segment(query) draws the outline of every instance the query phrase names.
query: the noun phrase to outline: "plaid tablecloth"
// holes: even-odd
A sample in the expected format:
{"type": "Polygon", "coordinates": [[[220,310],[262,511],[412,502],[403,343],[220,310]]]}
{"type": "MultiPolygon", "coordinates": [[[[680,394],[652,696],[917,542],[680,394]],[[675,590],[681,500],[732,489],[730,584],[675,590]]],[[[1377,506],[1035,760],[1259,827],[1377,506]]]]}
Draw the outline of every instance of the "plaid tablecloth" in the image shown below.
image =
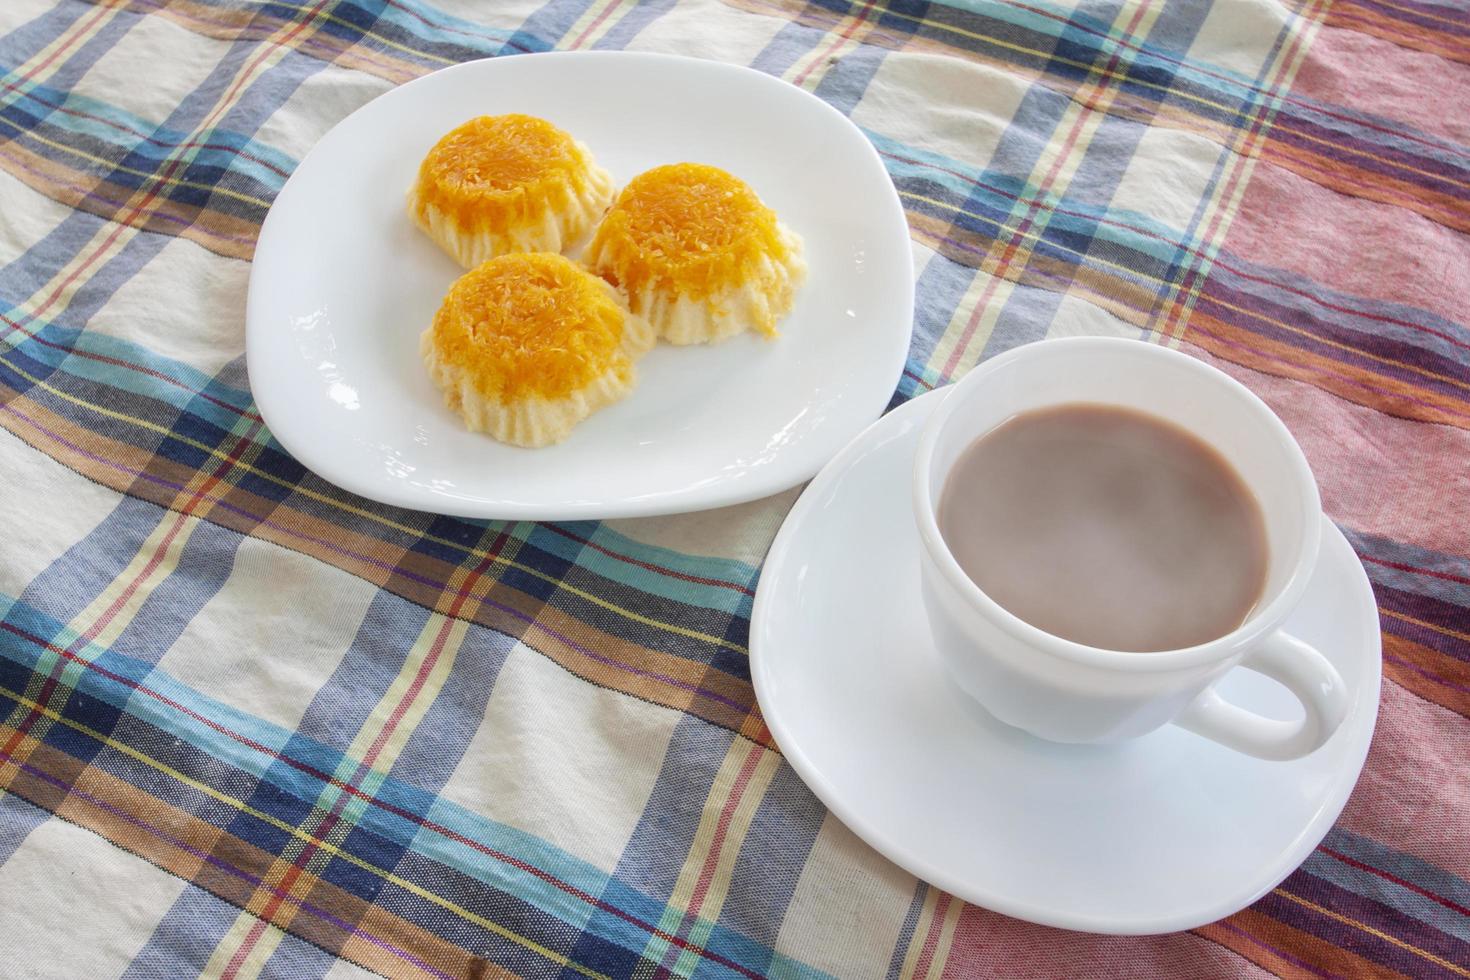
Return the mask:
{"type": "Polygon", "coordinates": [[[97,0],[0,0],[0,974],[10,977],[608,976],[926,977],[1099,975],[1470,976],[1470,98],[1470,14],[1461,0],[958,0],[954,3],[757,0],[97,0]],[[674,518],[553,525],[472,522],[388,509],[337,491],[283,453],[253,408],[243,355],[243,308],[253,240],[292,166],[334,122],[391,86],[455,61],[556,49],[668,50],[751,65],[812,91],[848,115],[876,143],[908,209],[918,290],[914,344],[896,403],[957,376],[988,355],[1046,336],[1111,333],[1176,345],[1227,370],[1270,402],[1307,450],[1332,517],[1364,560],[1381,606],[1386,680],[1373,752],[1344,816],[1302,868],[1246,912],[1186,934],[1108,939],[1034,927],[961,903],[884,861],[828,814],[782,760],[753,700],[745,649],[760,560],[796,491],[744,507],[674,518]]]}

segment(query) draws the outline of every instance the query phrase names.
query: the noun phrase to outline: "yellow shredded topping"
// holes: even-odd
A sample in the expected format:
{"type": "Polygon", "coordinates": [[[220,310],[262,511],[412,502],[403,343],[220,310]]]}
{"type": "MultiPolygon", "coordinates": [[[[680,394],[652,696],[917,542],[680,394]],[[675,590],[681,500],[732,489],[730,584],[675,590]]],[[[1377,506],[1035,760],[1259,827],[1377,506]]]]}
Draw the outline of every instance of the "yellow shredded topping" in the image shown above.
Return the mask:
{"type": "Polygon", "coordinates": [[[748,281],[762,256],[784,262],[788,249],[778,234],[776,216],[743,181],[716,167],[690,163],[660,166],[638,175],[624,188],[595,235],[588,254],[598,257],[596,272],[634,296],[649,284],[699,300],[748,281]]]}
{"type": "Polygon", "coordinates": [[[454,218],[462,228],[480,228],[496,232],[527,219],[533,207],[560,206],[574,193],[584,189],[592,162],[571,136],[543,119],[521,114],[476,117],[449,132],[430,150],[419,168],[416,203],[421,212],[431,205],[454,218]]]}
{"type": "Polygon", "coordinates": [[[558,399],[582,389],[613,366],[627,371],[631,362],[620,354],[625,313],[602,282],[572,261],[551,253],[518,253],[496,257],[460,277],[450,288],[432,324],[432,342],[444,361],[462,367],[480,393],[504,403],[535,397],[558,399]]]}

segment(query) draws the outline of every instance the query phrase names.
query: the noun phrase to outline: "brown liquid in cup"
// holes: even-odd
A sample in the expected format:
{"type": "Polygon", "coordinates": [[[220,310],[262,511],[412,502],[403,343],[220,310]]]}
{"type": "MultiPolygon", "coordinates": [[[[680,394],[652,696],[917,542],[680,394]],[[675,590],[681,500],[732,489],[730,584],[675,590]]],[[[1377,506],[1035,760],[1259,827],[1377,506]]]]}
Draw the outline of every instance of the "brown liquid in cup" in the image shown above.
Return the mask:
{"type": "Polygon", "coordinates": [[[945,483],[938,512],[939,528],[950,550],[969,577],[992,599],[1022,620],[1048,633],[1091,646],[1118,651],[1152,652],[1189,647],[1224,636],[1243,623],[1262,596],[1268,553],[1262,510],[1253,494],[1222,454],[1186,430],[1152,415],[1113,406],[1077,402],[1016,415],[982,436],[962,452],[945,483]]]}

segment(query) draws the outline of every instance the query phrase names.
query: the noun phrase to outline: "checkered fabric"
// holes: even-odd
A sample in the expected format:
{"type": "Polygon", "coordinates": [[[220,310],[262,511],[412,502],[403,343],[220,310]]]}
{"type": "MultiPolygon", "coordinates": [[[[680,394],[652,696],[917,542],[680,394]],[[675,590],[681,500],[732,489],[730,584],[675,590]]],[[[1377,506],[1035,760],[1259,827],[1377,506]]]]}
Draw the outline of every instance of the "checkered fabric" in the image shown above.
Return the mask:
{"type": "Polygon", "coordinates": [[[1470,976],[1470,62],[1470,13],[1460,0],[507,0],[0,0],[0,974],[16,977],[635,977],[1470,976]],[[243,307],[252,246],[272,198],[311,144],[347,113],[400,82],[466,59],[584,48],[672,51],[749,65],[811,91],[851,118],[877,146],[908,212],[918,284],[914,341],[895,403],[952,379],[991,355],[1046,336],[1129,336],[1177,346],[1230,372],[1272,404],[1307,450],[1328,509],[1366,565],[1381,609],[1386,686],[1370,761],[1343,817],[1302,868],[1248,910],[1187,934],[1114,939],[1042,929],[964,904],[885,862],[827,813],[784,762],[755,705],[746,658],[750,608],[763,554],[796,494],[687,517],[559,524],[466,521],[382,507],[333,488],[282,451],[254,409],[243,364],[243,307]]]}

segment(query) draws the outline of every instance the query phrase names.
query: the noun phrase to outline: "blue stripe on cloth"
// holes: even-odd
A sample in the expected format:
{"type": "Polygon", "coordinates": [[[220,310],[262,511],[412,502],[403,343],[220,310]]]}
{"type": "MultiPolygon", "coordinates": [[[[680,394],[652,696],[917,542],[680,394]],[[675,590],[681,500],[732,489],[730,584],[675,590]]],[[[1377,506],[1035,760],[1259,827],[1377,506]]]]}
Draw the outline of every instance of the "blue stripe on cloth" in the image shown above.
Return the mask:
{"type": "Polygon", "coordinates": [[[129,964],[119,980],[155,980],[201,974],[231,924],[238,915],[239,909],[198,886],[188,885],[157,923],[147,940],[129,964]]]}
{"type": "Polygon", "coordinates": [[[51,818],[49,811],[12,794],[0,794],[0,868],[19,849],[31,832],[51,818]]]}
{"type": "MultiPolygon", "coordinates": [[[[241,413],[253,410],[241,369],[221,372],[213,378],[179,361],[157,355],[140,345],[98,332],[36,322],[29,327],[37,334],[33,340],[12,330],[11,338],[21,337],[17,348],[0,354],[0,376],[21,390],[29,384],[20,374],[3,371],[8,366],[46,379],[59,369],[74,377],[146,397],[180,411],[160,449],[164,456],[190,466],[204,465],[209,453],[182,440],[181,436],[210,447],[221,447],[241,425],[241,413]]],[[[704,606],[743,618],[749,615],[756,569],[742,562],[684,554],[642,544],[601,525],[590,523],[561,525],[561,530],[530,524],[515,525],[515,536],[568,563],[574,561],[604,577],[662,597],[704,606]],[[598,547],[590,548],[580,539],[590,537],[598,547]],[[710,580],[713,584],[687,581],[689,577],[710,580]]],[[[428,532],[444,541],[418,539],[412,547],[455,564],[463,562],[485,533],[488,523],[435,517],[428,532]]],[[[286,490],[257,474],[240,472],[233,478],[243,489],[277,500],[286,490]]],[[[278,451],[255,459],[255,466],[291,483],[300,466],[291,461],[292,472],[280,471],[273,463],[278,451]]]]}
{"type": "MultiPolygon", "coordinates": [[[[29,20],[0,35],[0,60],[9,60],[16,55],[28,57],[52,44],[56,39],[64,35],[83,17],[95,9],[88,5],[74,2],[62,2],[51,5],[29,20]]],[[[5,97],[0,94],[0,104],[5,97]]]]}
{"type": "MultiPolygon", "coordinates": [[[[976,277],[974,267],[959,263],[937,252],[927,263],[919,277],[915,292],[915,309],[910,364],[916,367],[926,367],[939,342],[943,338],[956,309],[976,277]]],[[[933,387],[950,380],[940,374],[937,368],[926,368],[924,377],[933,387]]]]}
{"type": "Polygon", "coordinates": [[[922,880],[918,880],[906,913],[891,957],[886,980],[899,980],[904,962],[927,897],[930,886],[922,880]]]}
{"type": "Polygon", "coordinates": [[[414,728],[389,772],[391,777],[430,793],[439,793],[461,762],[483,718],[500,671],[517,643],[510,636],[472,624],[467,628],[451,669],[438,696],[432,701],[419,724],[414,728]]]}
{"type": "MultiPolygon", "coordinates": [[[[1424,894],[1332,857],[1320,850],[1315,850],[1297,871],[1329,882],[1352,893],[1382,904],[1399,913],[1448,934],[1470,942],[1470,916],[1424,894]]],[[[1325,846],[1332,847],[1330,836],[1325,846]]]]}
{"type": "Polygon", "coordinates": [[[541,44],[553,46],[562,39],[582,14],[592,6],[593,0],[549,0],[527,17],[515,34],[515,38],[534,38],[541,44]]]}
{"type": "Polygon", "coordinates": [[[223,587],[233,568],[236,553],[244,538],[240,534],[201,519],[195,526],[181,552],[173,572],[151,589],[133,617],[111,646],[116,650],[144,662],[157,663],[209,600],[223,587]]]}
{"type": "MultiPolygon", "coordinates": [[[[1038,85],[1027,90],[1011,121],[997,142],[986,171],[997,181],[1004,180],[1016,195],[1024,192],[1023,180],[1034,168],[1046,143],[1041,135],[1053,132],[1067,105],[1067,99],[1038,85]]],[[[927,265],[916,284],[917,307],[911,356],[920,361],[929,360],[975,277],[975,269],[937,254],[927,265]]],[[[1016,202],[960,180],[941,172],[924,174],[924,178],[948,189],[954,208],[992,216],[983,234],[994,236],[1008,218],[1016,202]]],[[[924,159],[891,140],[868,132],[897,183],[908,164],[897,158],[924,159]]],[[[939,217],[955,225],[966,219],[950,214],[939,217]]]]}
{"type": "MultiPolygon", "coordinates": [[[[390,777],[368,794],[343,847],[384,870],[412,865],[424,868],[426,882],[435,880],[424,860],[487,886],[511,901],[545,912],[607,941],[642,951],[652,927],[666,912],[663,902],[527,833],[496,822],[390,777]],[[615,916],[598,897],[623,913],[615,916]]],[[[75,670],[75,691],[67,702],[67,714],[107,733],[116,725],[120,744],[149,747],[153,755],[182,760],[202,753],[210,761],[203,781],[290,825],[300,825],[323,792],[328,775],[350,768],[343,754],[201,694],[147,664],[109,649],[79,644],[79,656],[93,665],[75,670]]],[[[51,655],[34,638],[59,644],[76,643],[75,634],[27,604],[0,595],[0,689],[24,690],[26,676],[51,655]]],[[[82,759],[97,758],[97,766],[178,805],[198,794],[133,757],[105,747],[69,726],[53,725],[45,741],[82,759]]],[[[285,842],[282,831],[251,816],[201,799],[196,804],[246,840],[279,853],[285,842]]],[[[752,970],[772,961],[768,947],[715,923],[705,947],[752,970]]],[[[322,876],[343,888],[376,897],[382,888],[393,888],[398,901],[408,901],[403,890],[335,858],[322,876]]],[[[695,720],[712,737],[730,740],[730,732],[695,720]]],[[[794,961],[782,960],[782,968],[800,976],[810,972],[794,961]]]]}
{"type": "Polygon", "coordinates": [[[21,593],[20,601],[58,622],[69,622],[99,596],[121,573],[168,512],[139,499],[122,496],[109,514],[36,576],[21,593]]]}
{"type": "Polygon", "coordinates": [[[1462,606],[1470,606],[1470,559],[1431,550],[1343,527],[1342,531],[1358,554],[1375,559],[1365,562],[1364,567],[1372,583],[1401,591],[1443,600],[1462,606]],[[1410,570],[1392,567],[1384,562],[1407,566],[1410,570]]]}
{"type": "Polygon", "coordinates": [[[770,947],[774,948],[786,911],[826,815],[825,808],[784,760],[777,770],[752,819],[746,838],[761,845],[742,848],[737,856],[719,922],[770,947]]]}
{"type": "Polygon", "coordinates": [[[1211,281],[1225,287],[1224,292],[1239,292],[1260,297],[1266,302],[1291,312],[1291,322],[1327,322],[1370,336],[1378,341],[1388,341],[1422,349],[1435,357],[1460,364],[1470,371],[1470,326],[1455,323],[1426,310],[1401,303],[1344,293],[1313,282],[1292,272],[1256,264],[1244,256],[1222,251],[1211,272],[1211,281]]]}
{"type": "MultiPolygon", "coordinates": [[[[129,279],[162,249],[169,237],[145,232],[132,235],[122,249],[86,280],[69,301],[62,316],[66,324],[47,324],[42,337],[64,348],[79,343],[80,328],[129,279]]],[[[0,269],[0,301],[7,305],[7,313],[31,293],[37,281],[45,282],[67,266],[104,224],[103,219],[76,210],[17,260],[0,269]]],[[[289,99],[303,81],[324,67],[320,61],[290,54],[262,73],[241,93],[225,118],[238,139],[254,142],[252,136],[272,113],[289,99]]],[[[204,81],[187,95],[151,135],[192,133],[231,85],[244,62],[258,47],[255,41],[235,40],[204,81]]],[[[89,351],[153,368],[179,381],[187,391],[172,390],[166,384],[156,383],[148,393],[183,408],[183,399],[208,384],[207,375],[152,355],[138,346],[88,333],[85,343],[89,351]]],[[[126,388],[139,385],[144,375],[79,357],[67,365],[68,370],[126,388]]],[[[59,365],[61,353],[37,343],[26,353],[51,370],[59,365]]],[[[225,420],[214,407],[199,402],[200,411],[217,416],[215,423],[229,429],[235,419],[225,420]]],[[[247,405],[243,391],[231,404],[247,405]]],[[[126,177],[110,171],[102,176],[126,177]]]]}
{"type": "Polygon", "coordinates": [[[1470,908],[1470,881],[1416,857],[1339,827],[1334,827],[1325,838],[1323,845],[1348,857],[1406,880],[1412,881],[1443,898],[1464,908],[1470,908]]]}
{"type": "Polygon", "coordinates": [[[827,68],[814,92],[818,97],[846,115],[850,115],[858,105],[888,53],[884,48],[872,46],[862,46],[839,58],[836,63],[827,68]]]}
{"type": "MultiPolygon", "coordinates": [[[[196,134],[151,123],[116,106],[49,85],[28,85],[0,111],[0,134],[11,135],[31,129],[42,121],[74,136],[83,136],[124,150],[130,166],[152,173],[164,160],[179,156],[184,143],[200,144],[183,150],[192,168],[211,168],[211,174],[190,176],[211,183],[225,179],[225,174],[235,174],[255,181],[271,196],[278,192],[297,163],[291,156],[256,140],[216,126],[196,134]]],[[[0,62],[0,85],[12,84],[17,70],[0,62]]],[[[75,163],[86,170],[96,166],[78,158],[75,163]]],[[[142,184],[147,178],[125,175],[133,177],[132,184],[142,184]]]]}
{"type": "MultiPolygon", "coordinates": [[[[1120,240],[1137,251],[1162,257],[1162,242],[1142,234],[1130,234],[1110,225],[1106,231],[1097,219],[1107,214],[1109,206],[1147,128],[1143,122],[1106,114],[1081,149],[1082,157],[1061,198],[1068,213],[1059,213],[1038,207],[1030,210],[1040,223],[1028,230],[1044,236],[1035,246],[1037,256],[1046,257],[1049,251],[1047,237],[1056,236],[1077,252],[1088,254],[1105,253],[1111,240],[1120,240]],[[1093,220],[1077,215],[1095,212],[1093,220]]],[[[1008,297],[982,353],[984,358],[1030,341],[1044,338],[1054,323],[1064,292],[1056,289],[1037,290],[1018,288],[1008,297]]],[[[1165,5],[1142,42],[1145,48],[1187,50],[1201,21],[1195,12],[1165,5]]],[[[1149,80],[1168,86],[1174,75],[1167,65],[1160,65],[1149,80]]],[[[1111,23],[1121,16],[1121,4],[1096,12],[1111,23]]],[[[1078,28],[1072,23],[1062,37],[1064,43],[1078,28]]],[[[1150,284],[1149,291],[1157,293],[1163,288],[1161,284],[1150,284]]],[[[1114,48],[1121,57],[1129,53],[1124,49],[1114,48]]]]}
{"type": "MultiPolygon", "coordinates": [[[[1080,79],[1087,76],[1088,70],[1060,59],[1066,59],[1098,69],[1115,50],[1121,54],[1119,73],[1135,82],[1130,88],[1149,98],[1158,98],[1172,89],[1159,79],[1177,79],[1172,88],[1188,86],[1208,93],[1226,104],[1224,115],[1261,86],[1262,77],[1244,74],[1226,66],[1189,57],[1188,45],[1181,46],[1181,36],[1171,30],[1145,39],[1129,38],[1127,45],[1119,44],[1120,33],[1112,28],[1120,6],[1117,0],[1087,0],[1064,8],[1042,2],[1012,3],[1001,0],[952,0],[932,4],[977,15],[990,21],[990,32],[979,38],[967,38],[952,31],[931,17],[929,30],[933,35],[958,46],[971,48],[987,46],[990,37],[1015,33],[1054,38],[1055,44],[1047,69],[1062,78],[1080,79]]],[[[1207,11],[1192,3],[1164,4],[1159,17],[1164,18],[1172,6],[1179,23],[1203,24],[1207,11]]],[[[1199,111],[1212,111],[1195,103],[1188,103],[1199,111]]]]}
{"type": "Polygon", "coordinates": [[[348,649],[329,678],[320,686],[299,722],[296,736],[306,744],[317,743],[345,752],[399,672],[411,645],[428,620],[430,611],[389,592],[379,591],[374,596],[348,649]]]}
{"type": "MultiPolygon", "coordinates": [[[[95,238],[108,221],[89,212],[73,210],[60,222],[13,261],[0,267],[0,305],[7,316],[35,329],[30,314],[23,319],[15,315],[16,308],[32,296],[38,285],[51,281],[74,260],[80,249],[95,238]]],[[[153,234],[140,234],[133,237],[119,254],[101,268],[92,271],[92,276],[76,291],[63,311],[46,310],[43,315],[60,321],[57,330],[70,330],[73,337],[113,292],[168,243],[169,237],[153,234]]],[[[18,335],[9,324],[0,323],[0,336],[13,345],[18,335]]]]}
{"type": "MultiPolygon", "coordinates": [[[[1171,259],[1171,269],[1178,270],[1169,280],[1188,288],[1198,281],[1193,273],[1208,268],[1209,255],[1201,256],[1195,254],[1203,243],[1199,235],[1205,218],[1215,205],[1216,189],[1236,155],[1232,153],[1222,153],[1198,198],[1195,208],[1180,240],[1180,249],[1171,259]]],[[[1288,11],[1286,25],[1276,36],[1254,79],[1238,93],[1225,98],[1233,100],[1236,110],[1232,123],[1239,129],[1247,128],[1251,119],[1266,101],[1265,82],[1278,68],[1278,60],[1284,44],[1301,23],[1299,15],[1288,11]]],[[[1224,238],[1223,233],[1216,233],[1209,245],[1210,250],[1217,250],[1224,238]]],[[[1164,324],[1158,321],[1158,315],[1167,313],[1161,309],[1152,317],[1151,328],[1163,328],[1164,324]]]]}
{"type": "MultiPolygon", "coordinates": [[[[639,33],[675,7],[677,0],[639,0],[634,9],[622,15],[591,47],[595,50],[621,50],[633,41],[639,33]]],[[[685,52],[698,56],[700,51],[685,52]]]]}
{"type": "Polygon", "coordinates": [[[792,21],[782,26],[750,64],[752,68],[779,77],[784,76],[800,57],[822,42],[828,35],[823,30],[792,21]]]}
{"type": "MultiPolygon", "coordinates": [[[[53,61],[41,73],[49,84],[65,91],[76,85],[85,74],[139,22],[139,16],[117,10],[102,13],[104,21],[100,29],[80,45],[70,48],[60,61],[53,61]]],[[[0,64],[21,64],[33,59],[63,35],[76,31],[83,21],[90,23],[97,10],[95,6],[74,0],[64,0],[57,7],[75,16],[60,15],[54,20],[42,18],[32,24],[37,25],[45,21],[54,33],[23,29],[15,31],[0,39],[0,64]]],[[[0,92],[0,107],[23,95],[27,89],[40,83],[40,79],[33,77],[0,92]]]]}
{"type": "Polygon", "coordinates": [[[327,975],[339,960],[335,955],[288,932],[283,934],[278,944],[262,966],[258,977],[268,980],[279,978],[283,980],[320,980],[327,975]]]}
{"type": "MultiPolygon", "coordinates": [[[[229,430],[252,405],[248,390],[227,388],[220,390],[211,376],[180,361],[164,357],[139,344],[99,332],[66,325],[56,321],[24,319],[12,304],[5,304],[0,314],[25,325],[25,333],[0,322],[0,345],[0,358],[9,356],[9,351],[21,347],[32,365],[50,373],[58,368],[73,376],[149,397],[178,409],[190,408],[209,424],[229,430]],[[195,395],[208,389],[213,396],[223,397],[226,407],[196,400],[195,395]]],[[[157,253],[157,247],[134,251],[133,256],[145,261],[157,253]]],[[[120,277],[114,288],[131,276],[129,269],[114,269],[120,277]]],[[[148,237],[160,246],[167,241],[156,236],[140,236],[134,243],[148,237]]],[[[83,308],[62,314],[69,319],[87,312],[83,308]]],[[[90,297],[95,301],[106,301],[100,289],[90,297]]]]}
{"type": "Polygon", "coordinates": [[[719,767],[736,736],[693,717],[680,717],[670,738],[660,770],[644,810],[618,862],[615,878],[642,892],[665,899],[671,895],[694,838],[719,767]]]}
{"type": "Polygon", "coordinates": [[[648,545],[615,532],[606,525],[588,522],[560,524],[555,528],[531,525],[526,540],[534,547],[570,561],[605,578],[651,594],[749,619],[757,570],[746,563],[726,559],[705,557],[648,545]],[[596,547],[581,543],[584,539],[596,547]]]}
{"type": "Polygon", "coordinates": [[[457,17],[433,5],[412,0],[373,0],[369,2],[358,1],[355,5],[379,23],[390,25],[430,45],[457,46],[492,55],[507,53],[507,44],[513,40],[519,32],[515,30],[495,27],[457,17]]]}

